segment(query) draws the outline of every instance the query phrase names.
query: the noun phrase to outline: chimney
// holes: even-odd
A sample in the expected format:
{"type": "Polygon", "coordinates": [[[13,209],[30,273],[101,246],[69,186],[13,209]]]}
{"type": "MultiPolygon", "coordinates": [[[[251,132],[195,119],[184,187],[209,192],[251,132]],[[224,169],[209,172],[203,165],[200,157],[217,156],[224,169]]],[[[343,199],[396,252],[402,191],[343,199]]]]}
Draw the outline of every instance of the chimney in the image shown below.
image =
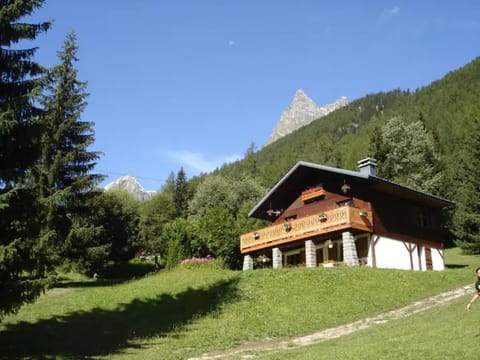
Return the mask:
{"type": "Polygon", "coordinates": [[[375,176],[376,174],[376,160],[373,158],[368,157],[357,162],[359,169],[360,173],[366,175],[375,176]]]}

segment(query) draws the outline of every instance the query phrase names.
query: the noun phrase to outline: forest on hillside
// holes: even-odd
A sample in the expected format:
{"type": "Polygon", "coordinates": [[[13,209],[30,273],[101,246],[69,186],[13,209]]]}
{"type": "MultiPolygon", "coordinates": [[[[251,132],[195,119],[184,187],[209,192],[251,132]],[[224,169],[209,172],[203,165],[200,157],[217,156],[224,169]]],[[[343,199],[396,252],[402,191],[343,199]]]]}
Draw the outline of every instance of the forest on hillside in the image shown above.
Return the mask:
{"type": "Polygon", "coordinates": [[[480,169],[480,58],[449,74],[442,79],[413,92],[400,90],[368,95],[259,150],[252,144],[241,161],[225,165],[211,173],[188,179],[183,169],[171,174],[161,192],[146,202],[140,203],[127,193],[103,191],[97,187],[103,176],[94,171],[100,152],[88,150],[95,144],[93,123],[82,119],[87,97],[86,83],[77,78],[77,41],[74,33],[68,34],[58,54],[58,65],[46,68],[34,61],[36,48],[22,48],[22,40],[33,40],[52,26],[50,22],[24,24],[22,20],[42,4],[42,0],[14,2],[2,2],[0,6],[0,70],[0,318],[32,300],[45,288],[55,282],[62,271],[77,271],[92,276],[106,276],[116,266],[126,264],[138,255],[156,255],[160,267],[173,267],[186,258],[220,258],[227,267],[236,269],[240,267],[239,235],[264,225],[259,221],[246,216],[254,205],[299,160],[356,170],[356,162],[367,155],[378,159],[378,176],[455,201],[457,206],[445,213],[445,226],[450,232],[449,245],[457,244],[469,253],[480,253],[480,205],[478,180],[480,169]]]}
{"type": "MultiPolygon", "coordinates": [[[[225,229],[218,232],[221,238],[232,229],[232,224],[236,223],[237,232],[231,234],[231,260],[238,257],[238,235],[262,224],[246,218],[253,205],[300,160],[353,170],[357,170],[357,161],[370,155],[378,160],[377,175],[401,184],[454,201],[456,206],[445,211],[444,224],[448,234],[447,246],[459,245],[468,253],[480,253],[480,209],[478,177],[480,169],[480,107],[477,100],[480,94],[480,58],[459,69],[451,72],[442,79],[415,91],[396,90],[367,95],[332,113],[258,150],[252,143],[242,160],[225,165],[211,173],[189,180],[186,186],[186,224],[191,224],[190,239],[187,233],[183,242],[192,245],[197,243],[198,232],[197,221],[211,216],[211,227],[222,222],[225,229]],[[237,179],[248,180],[254,195],[248,199],[237,179]],[[241,194],[236,203],[237,208],[232,209],[232,198],[237,190],[241,194]]],[[[189,249],[186,254],[198,254],[199,249],[218,255],[215,247],[184,247],[174,245],[176,249],[189,249]]],[[[165,241],[162,245],[164,255],[172,250],[165,241]]],[[[171,174],[171,189],[175,189],[175,175],[171,174]]],[[[239,262],[234,260],[229,266],[238,266],[239,262]]],[[[181,195],[170,190],[174,197],[181,195]]],[[[200,239],[212,235],[204,233],[200,239]]],[[[217,244],[226,244],[224,239],[217,244]]]]}

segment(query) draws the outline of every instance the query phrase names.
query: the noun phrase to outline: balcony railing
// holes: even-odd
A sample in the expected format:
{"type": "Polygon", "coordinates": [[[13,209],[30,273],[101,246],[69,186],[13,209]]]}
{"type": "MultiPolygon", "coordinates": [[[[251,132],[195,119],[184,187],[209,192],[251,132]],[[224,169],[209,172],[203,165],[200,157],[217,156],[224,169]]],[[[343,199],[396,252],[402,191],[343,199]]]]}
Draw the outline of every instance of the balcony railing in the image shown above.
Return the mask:
{"type": "Polygon", "coordinates": [[[373,219],[372,212],[354,207],[350,206],[345,206],[339,208],[294,220],[281,224],[274,225],[241,235],[241,252],[246,253],[257,250],[299,240],[310,237],[335,231],[347,229],[356,229],[373,232],[373,219]]]}

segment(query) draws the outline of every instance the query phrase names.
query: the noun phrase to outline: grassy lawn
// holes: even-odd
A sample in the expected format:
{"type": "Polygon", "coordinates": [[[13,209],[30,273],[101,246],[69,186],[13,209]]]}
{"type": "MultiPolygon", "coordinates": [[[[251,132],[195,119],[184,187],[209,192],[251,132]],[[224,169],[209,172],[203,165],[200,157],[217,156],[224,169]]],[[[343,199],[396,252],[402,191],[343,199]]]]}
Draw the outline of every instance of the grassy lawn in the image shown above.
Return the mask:
{"type": "Polygon", "coordinates": [[[291,360],[354,359],[387,359],[391,360],[418,359],[468,359],[475,360],[479,358],[478,349],[476,345],[480,336],[480,329],[478,325],[480,320],[480,307],[468,312],[464,309],[468,300],[464,298],[453,302],[445,306],[438,307],[419,315],[409,317],[383,325],[379,325],[359,332],[346,337],[299,349],[258,357],[259,360],[287,359],[291,360]]]}
{"type": "MultiPolygon", "coordinates": [[[[475,268],[480,262],[479,257],[461,255],[456,248],[447,251],[446,261],[449,268],[443,272],[416,272],[361,268],[306,269],[298,268],[275,270],[267,269],[248,272],[236,272],[225,270],[213,270],[206,267],[165,271],[136,280],[120,282],[74,280],[50,291],[33,304],[23,307],[18,314],[7,317],[0,326],[0,357],[13,358],[102,358],[183,359],[203,353],[234,346],[247,341],[269,338],[278,338],[307,333],[358,319],[381,311],[395,308],[410,301],[473,282],[475,268]]],[[[455,320],[461,325],[454,333],[461,337],[473,331],[477,312],[466,314],[462,301],[458,312],[453,304],[446,313],[453,319],[444,319],[435,337],[445,330],[446,336],[452,336],[448,322],[455,320]]],[[[378,342],[386,349],[389,343],[379,335],[404,320],[366,331],[361,335],[370,337],[370,344],[365,344],[367,337],[357,343],[362,345],[362,354],[353,349],[356,359],[364,353],[377,359],[374,343],[378,342]]],[[[356,336],[306,349],[297,358],[318,358],[318,352],[329,351],[334,355],[341,348],[340,341],[352,341],[350,350],[355,347],[356,336]]],[[[425,330],[419,325],[400,332],[409,332],[413,343],[422,341],[417,328],[427,333],[430,317],[422,314],[425,330]]],[[[391,335],[399,340],[396,351],[408,357],[400,336],[391,335]]],[[[349,358],[343,352],[335,358],[349,358]]],[[[473,345],[473,339],[467,337],[468,341],[473,345]]]]}

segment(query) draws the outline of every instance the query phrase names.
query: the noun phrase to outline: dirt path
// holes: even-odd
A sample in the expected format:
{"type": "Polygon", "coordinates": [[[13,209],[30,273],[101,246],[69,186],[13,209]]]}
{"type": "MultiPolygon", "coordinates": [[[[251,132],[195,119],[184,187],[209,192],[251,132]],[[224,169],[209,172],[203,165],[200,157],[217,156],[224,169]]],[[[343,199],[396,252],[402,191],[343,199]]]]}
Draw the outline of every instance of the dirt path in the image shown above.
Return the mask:
{"type": "Polygon", "coordinates": [[[245,344],[234,348],[190,358],[189,360],[207,360],[226,359],[233,356],[244,359],[257,357],[253,354],[260,352],[264,354],[276,352],[284,350],[290,350],[326,341],[344,336],[369,327],[423,312],[437,306],[445,304],[472,292],[472,285],[467,285],[457,289],[446,292],[411,303],[398,309],[382,313],[375,316],[362,319],[357,321],[305,335],[287,339],[271,339],[255,342],[245,344]]]}

